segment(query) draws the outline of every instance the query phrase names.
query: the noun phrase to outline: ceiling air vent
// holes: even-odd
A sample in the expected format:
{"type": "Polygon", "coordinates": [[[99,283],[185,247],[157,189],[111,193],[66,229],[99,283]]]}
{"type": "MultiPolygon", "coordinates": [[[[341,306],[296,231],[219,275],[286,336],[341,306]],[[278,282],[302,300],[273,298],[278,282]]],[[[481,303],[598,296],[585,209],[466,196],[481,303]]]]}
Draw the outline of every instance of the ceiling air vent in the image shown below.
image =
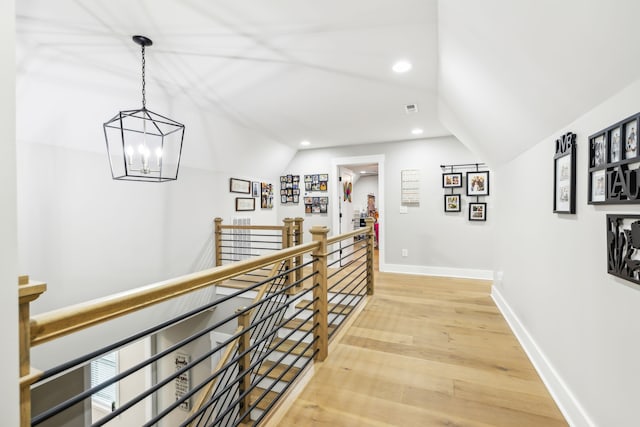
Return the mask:
{"type": "Polygon", "coordinates": [[[414,113],[418,112],[418,108],[417,104],[409,104],[405,105],[405,112],[408,114],[414,113]]]}

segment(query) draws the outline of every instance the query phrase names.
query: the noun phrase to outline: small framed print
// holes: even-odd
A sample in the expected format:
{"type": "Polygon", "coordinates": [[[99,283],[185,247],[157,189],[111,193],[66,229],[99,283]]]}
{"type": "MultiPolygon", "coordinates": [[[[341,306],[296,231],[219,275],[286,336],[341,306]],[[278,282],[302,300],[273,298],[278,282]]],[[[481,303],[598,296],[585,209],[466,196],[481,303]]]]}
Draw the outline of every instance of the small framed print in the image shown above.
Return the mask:
{"type": "Polygon", "coordinates": [[[236,203],[235,210],[238,211],[254,211],[255,209],[255,201],[256,199],[252,197],[248,198],[237,197],[236,199],[236,203]]]}
{"type": "Polygon", "coordinates": [[[554,157],[554,199],[553,212],[575,214],[576,196],[575,197],[576,182],[576,134],[569,132],[556,140],[556,149],[554,157]]]}
{"type": "Polygon", "coordinates": [[[622,128],[618,127],[613,129],[609,132],[609,156],[610,162],[619,162],[621,159],[622,148],[621,145],[621,129],[622,128]]]}
{"type": "Polygon", "coordinates": [[[261,188],[260,182],[252,182],[252,197],[259,197],[260,195],[260,186],[261,188]]]}
{"type": "Polygon", "coordinates": [[[489,171],[478,171],[474,172],[467,172],[466,175],[467,186],[466,189],[466,194],[469,196],[484,196],[489,195],[489,171]]]}
{"type": "Polygon", "coordinates": [[[632,120],[634,121],[629,122],[624,125],[624,141],[625,155],[625,159],[629,159],[634,158],[638,156],[637,125],[637,120],[632,120]]]}
{"type": "Polygon", "coordinates": [[[461,194],[444,194],[444,212],[461,212],[461,194]]]}
{"type": "Polygon", "coordinates": [[[469,221],[486,221],[486,203],[469,203],[469,221]]]}
{"type": "Polygon", "coordinates": [[[595,171],[591,174],[590,191],[591,198],[590,199],[591,202],[604,202],[606,199],[606,189],[605,172],[607,172],[603,169],[601,170],[595,171]]]}
{"type": "Polygon", "coordinates": [[[236,193],[251,194],[251,181],[233,178],[230,178],[230,192],[236,193]]]}
{"type": "Polygon", "coordinates": [[[442,173],[442,188],[457,188],[462,187],[462,173],[442,173]]]}
{"type": "Polygon", "coordinates": [[[605,138],[605,134],[601,134],[591,139],[590,154],[590,167],[598,167],[604,164],[606,160],[606,151],[605,147],[606,143],[605,138]]]}

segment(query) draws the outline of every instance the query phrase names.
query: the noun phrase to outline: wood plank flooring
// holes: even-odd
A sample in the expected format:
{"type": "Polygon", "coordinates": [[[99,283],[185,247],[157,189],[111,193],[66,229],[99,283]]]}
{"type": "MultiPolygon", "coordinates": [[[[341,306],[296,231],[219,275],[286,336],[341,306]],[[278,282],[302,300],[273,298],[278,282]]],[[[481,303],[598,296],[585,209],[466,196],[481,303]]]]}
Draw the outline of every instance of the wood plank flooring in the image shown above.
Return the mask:
{"type": "Polygon", "coordinates": [[[325,362],[316,366],[316,374],[281,421],[280,426],[517,426],[567,426],[566,422],[490,297],[490,283],[484,281],[377,273],[375,294],[325,362]]]}

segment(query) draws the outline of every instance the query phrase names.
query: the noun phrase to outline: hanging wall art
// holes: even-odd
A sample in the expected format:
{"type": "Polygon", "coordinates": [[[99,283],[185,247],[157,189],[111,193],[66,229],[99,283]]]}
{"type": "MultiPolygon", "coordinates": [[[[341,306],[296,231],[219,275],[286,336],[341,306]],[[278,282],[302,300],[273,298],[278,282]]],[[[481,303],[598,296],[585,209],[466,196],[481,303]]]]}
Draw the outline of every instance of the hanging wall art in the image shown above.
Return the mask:
{"type": "Polygon", "coordinates": [[[569,132],[556,140],[555,146],[554,165],[554,198],[553,213],[560,213],[575,214],[576,196],[576,134],[569,132]]]}

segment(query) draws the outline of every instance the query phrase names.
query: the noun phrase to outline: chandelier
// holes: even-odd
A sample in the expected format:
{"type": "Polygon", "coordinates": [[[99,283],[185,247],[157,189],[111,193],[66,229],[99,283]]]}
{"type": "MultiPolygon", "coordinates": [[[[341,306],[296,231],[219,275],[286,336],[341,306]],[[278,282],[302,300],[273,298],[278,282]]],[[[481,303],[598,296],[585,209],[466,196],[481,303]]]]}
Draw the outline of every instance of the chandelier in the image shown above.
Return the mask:
{"type": "Polygon", "coordinates": [[[103,125],[108,155],[113,179],[118,180],[124,180],[158,182],[171,181],[177,179],[181,155],[184,132],[184,125],[162,115],[152,112],[146,108],[145,75],[145,48],[152,45],[152,40],[144,36],[136,35],[131,38],[135,43],[141,46],[142,70],[142,109],[120,111],[103,125]]]}

